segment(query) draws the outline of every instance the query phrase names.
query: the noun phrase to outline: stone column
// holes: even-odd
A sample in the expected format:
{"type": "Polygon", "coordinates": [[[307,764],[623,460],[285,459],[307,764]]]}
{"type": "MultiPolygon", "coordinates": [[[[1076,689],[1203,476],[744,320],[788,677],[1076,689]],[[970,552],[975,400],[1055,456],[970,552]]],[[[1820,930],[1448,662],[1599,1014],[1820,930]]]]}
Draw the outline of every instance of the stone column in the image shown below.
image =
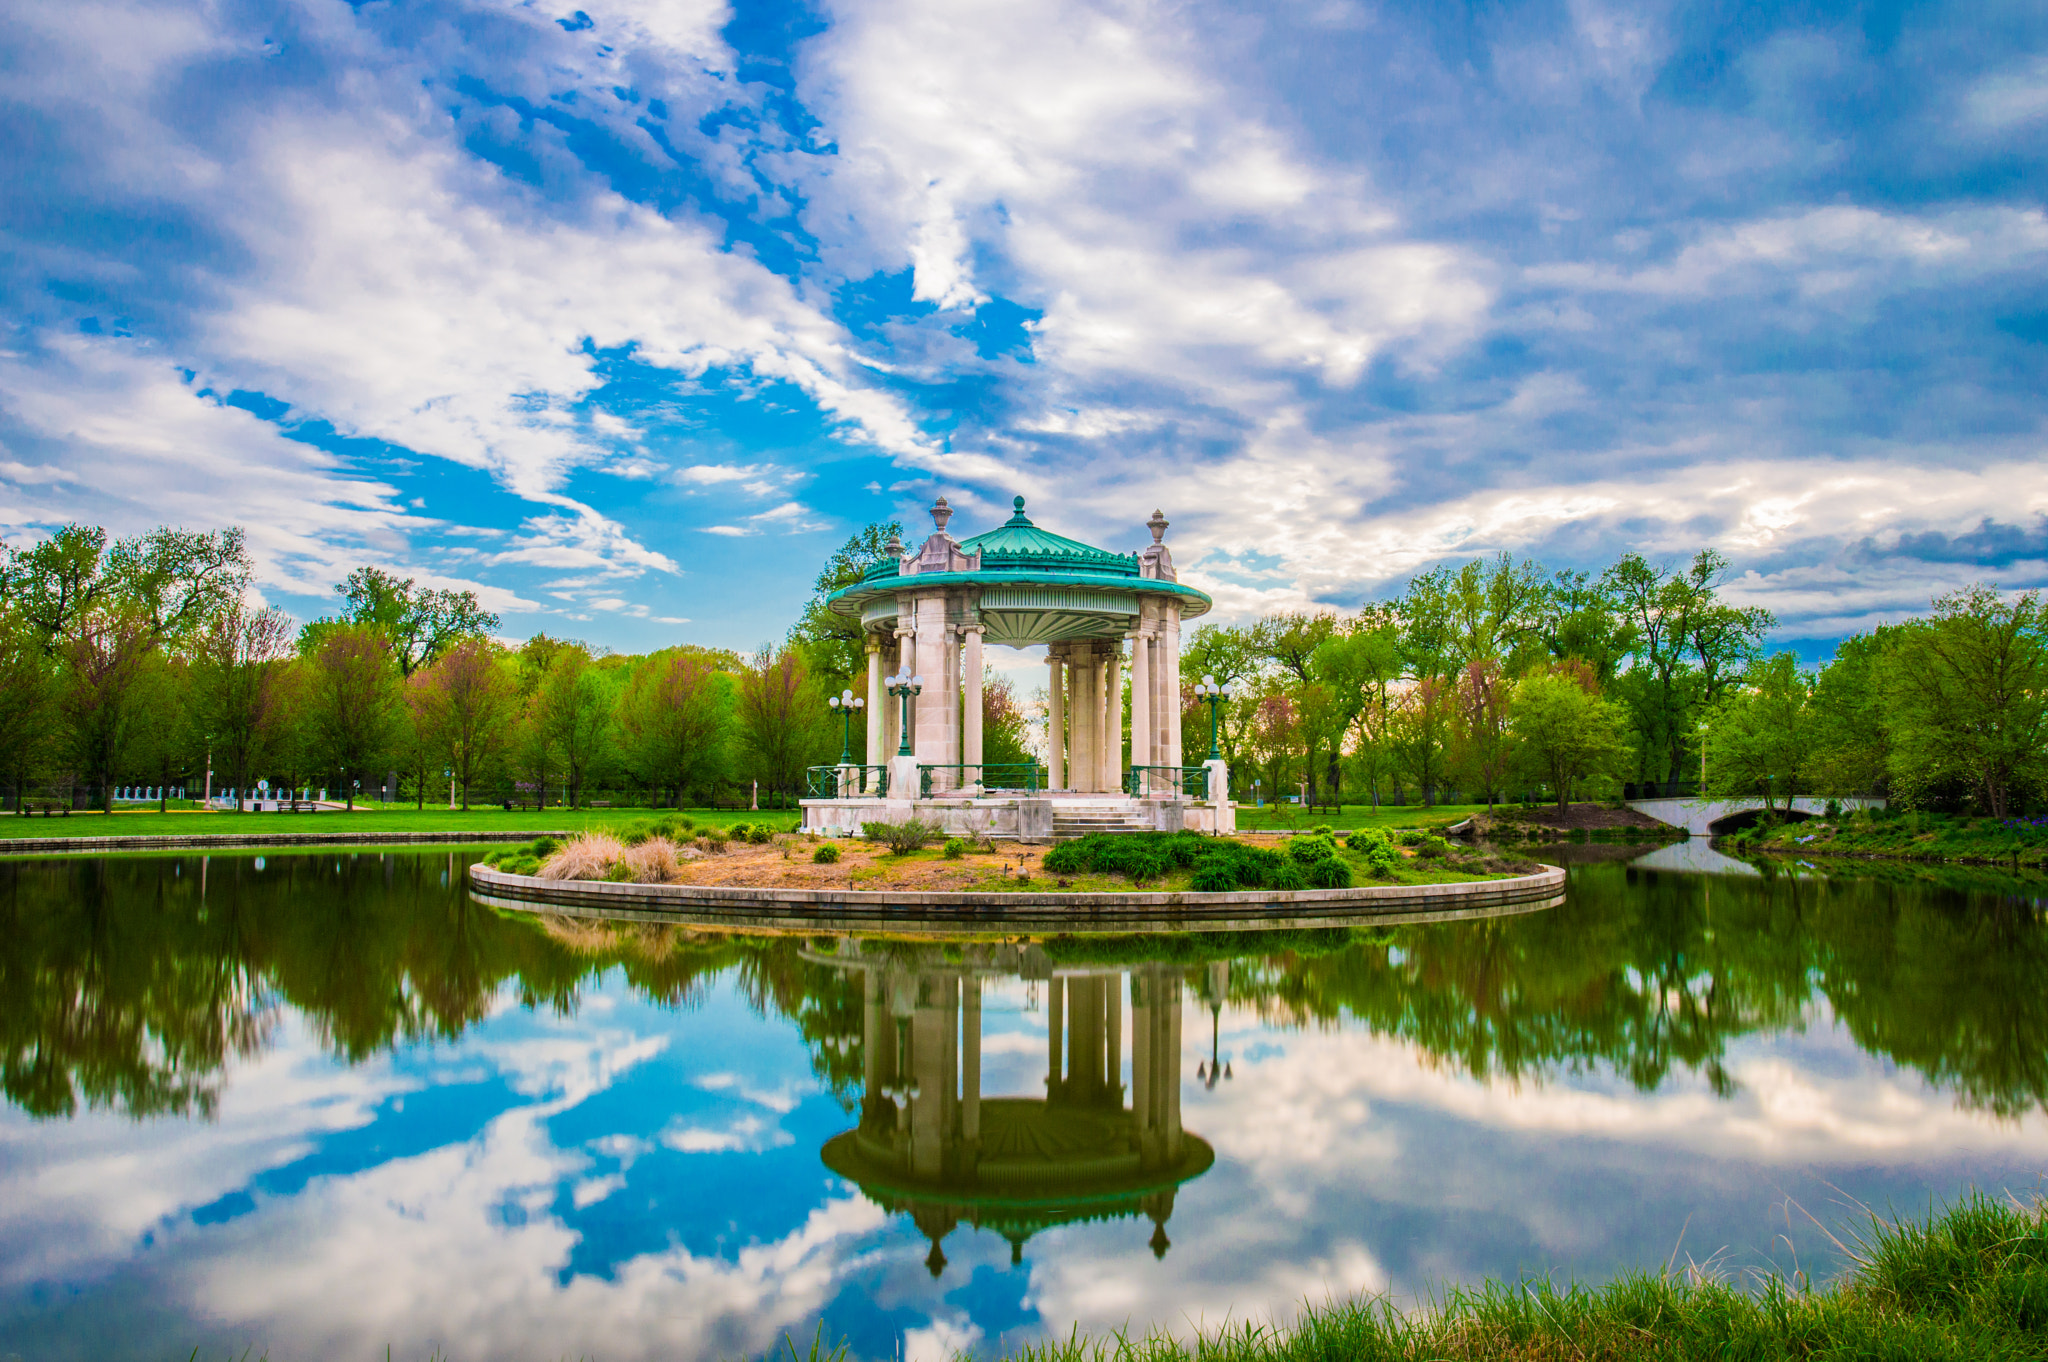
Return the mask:
{"type": "MultiPolygon", "coordinates": [[[[1151,650],[1148,640],[1142,632],[1134,631],[1131,635],[1131,766],[1136,767],[1151,764],[1151,705],[1152,695],[1151,650]]],[[[1148,774],[1138,787],[1139,797],[1149,797],[1151,790],[1151,778],[1148,774]]]]}
{"type": "Polygon", "coordinates": [[[1103,732],[1099,788],[1104,791],[1118,791],[1122,786],[1123,702],[1119,645],[1111,643],[1101,669],[1103,732]]]}
{"type": "Polygon", "coordinates": [[[1069,784],[1077,791],[1094,791],[1098,768],[1093,756],[1097,710],[1095,686],[1096,673],[1091,645],[1078,645],[1078,654],[1070,654],[1070,664],[1075,668],[1070,708],[1071,739],[1069,784]]]}
{"type": "MultiPolygon", "coordinates": [[[[964,645],[963,750],[962,762],[976,768],[983,762],[983,681],[982,627],[978,625],[963,626],[964,645]]],[[[977,771],[966,775],[966,781],[976,786],[986,785],[977,771]]]]}
{"type": "MultiPolygon", "coordinates": [[[[888,753],[885,745],[887,717],[885,707],[887,697],[883,686],[882,645],[879,635],[870,632],[865,639],[867,671],[866,682],[866,731],[867,735],[865,764],[870,767],[886,764],[888,753]]],[[[876,795],[874,772],[864,772],[863,793],[876,795]]]]}
{"type": "Polygon", "coordinates": [[[1064,664],[1060,655],[1049,647],[1048,652],[1049,678],[1047,748],[1048,784],[1051,789],[1065,788],[1065,731],[1066,711],[1063,680],[1064,664]]]}
{"type": "Polygon", "coordinates": [[[1169,601],[1165,608],[1165,623],[1163,679],[1171,697],[1168,711],[1171,717],[1168,735],[1168,750],[1163,764],[1179,767],[1186,765],[1183,743],[1180,679],[1180,607],[1178,601],[1169,601]]]}
{"type": "MultiPolygon", "coordinates": [[[[948,681],[957,674],[947,655],[954,645],[946,621],[946,601],[943,595],[936,593],[918,599],[914,673],[923,676],[923,692],[913,700],[913,750],[920,765],[945,766],[957,761],[958,692],[948,688],[948,681]]],[[[933,794],[952,788],[954,772],[933,771],[933,794]]]]}

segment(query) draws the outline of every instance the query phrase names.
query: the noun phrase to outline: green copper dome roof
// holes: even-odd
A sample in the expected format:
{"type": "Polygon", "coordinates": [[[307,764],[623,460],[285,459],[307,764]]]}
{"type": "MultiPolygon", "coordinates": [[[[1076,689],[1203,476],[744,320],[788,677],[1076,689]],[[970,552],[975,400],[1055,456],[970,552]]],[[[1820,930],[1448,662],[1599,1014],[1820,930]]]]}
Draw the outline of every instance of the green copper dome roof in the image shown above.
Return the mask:
{"type": "MultiPolygon", "coordinates": [[[[1182,620],[1205,614],[1214,604],[1206,594],[1166,576],[1148,576],[1144,554],[1111,552],[1039,528],[1024,514],[1025,498],[1018,496],[1008,522],[964,541],[951,541],[942,528],[952,513],[942,499],[932,510],[940,530],[919,548],[894,545],[894,551],[864,571],[860,580],[828,595],[827,604],[836,613],[861,617],[869,628],[895,617],[899,591],[962,590],[969,592],[990,642],[1018,646],[1077,639],[1121,637],[1141,613],[1141,596],[1176,598],[1182,620]]],[[[1156,515],[1151,525],[1156,541],[1165,524],[1156,515]]]]}
{"type": "Polygon", "coordinates": [[[1004,525],[961,542],[961,551],[968,554],[981,550],[983,570],[1000,570],[1007,567],[1030,568],[1072,566],[1098,572],[1111,572],[1135,577],[1140,574],[1137,555],[1112,553],[1039,528],[1024,514],[1025,497],[1014,498],[1014,514],[1004,525]]]}

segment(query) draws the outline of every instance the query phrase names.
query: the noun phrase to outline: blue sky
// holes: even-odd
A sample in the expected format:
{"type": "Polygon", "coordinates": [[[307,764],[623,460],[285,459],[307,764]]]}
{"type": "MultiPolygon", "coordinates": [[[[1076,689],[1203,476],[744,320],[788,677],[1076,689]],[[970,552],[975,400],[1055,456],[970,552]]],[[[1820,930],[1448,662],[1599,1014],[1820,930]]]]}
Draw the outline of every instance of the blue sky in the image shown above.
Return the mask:
{"type": "Polygon", "coordinates": [[[750,648],[783,632],[824,555],[861,524],[950,498],[971,534],[1026,494],[1043,525],[1127,549],[1161,506],[1185,575],[1215,592],[1223,619],[1306,605],[1350,608],[1436,561],[1505,549],[1559,566],[1597,566],[1629,548],[1671,562],[1711,543],[1737,563],[1736,595],[1777,611],[1785,640],[1821,640],[1923,607],[1930,594],[1980,577],[2022,587],[2047,581],[2048,13],[2039,4],[1926,6],[1166,4],[991,0],[732,7],[715,1],[141,4],[9,2],[0,109],[0,533],[18,543],[72,518],[133,532],[161,523],[248,526],[271,598],[306,616],[362,561],[479,591],[518,637],[540,628],[634,651],[681,640],[750,648]]]}

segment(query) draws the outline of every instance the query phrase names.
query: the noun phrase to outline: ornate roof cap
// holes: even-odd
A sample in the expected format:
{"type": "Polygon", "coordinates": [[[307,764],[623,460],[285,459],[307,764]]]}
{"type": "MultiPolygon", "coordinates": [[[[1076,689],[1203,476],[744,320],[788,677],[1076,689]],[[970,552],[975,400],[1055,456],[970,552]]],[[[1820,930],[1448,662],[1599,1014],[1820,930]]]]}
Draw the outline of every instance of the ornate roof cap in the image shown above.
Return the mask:
{"type": "Polygon", "coordinates": [[[1014,514],[1001,526],[961,542],[963,552],[981,551],[983,570],[1074,568],[1136,577],[1140,573],[1135,555],[1110,552],[1039,528],[1025,514],[1025,497],[1014,498],[1014,514]]]}

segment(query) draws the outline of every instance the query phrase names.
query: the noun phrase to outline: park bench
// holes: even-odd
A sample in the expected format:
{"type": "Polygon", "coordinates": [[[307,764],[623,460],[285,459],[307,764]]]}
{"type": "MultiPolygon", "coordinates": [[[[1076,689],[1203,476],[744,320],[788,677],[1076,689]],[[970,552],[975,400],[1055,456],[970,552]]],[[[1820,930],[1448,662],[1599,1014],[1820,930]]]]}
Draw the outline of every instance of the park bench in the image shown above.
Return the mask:
{"type": "Polygon", "coordinates": [[[46,799],[25,798],[20,801],[19,813],[23,816],[31,816],[39,811],[46,817],[61,814],[67,818],[72,810],[69,801],[46,799]]]}

